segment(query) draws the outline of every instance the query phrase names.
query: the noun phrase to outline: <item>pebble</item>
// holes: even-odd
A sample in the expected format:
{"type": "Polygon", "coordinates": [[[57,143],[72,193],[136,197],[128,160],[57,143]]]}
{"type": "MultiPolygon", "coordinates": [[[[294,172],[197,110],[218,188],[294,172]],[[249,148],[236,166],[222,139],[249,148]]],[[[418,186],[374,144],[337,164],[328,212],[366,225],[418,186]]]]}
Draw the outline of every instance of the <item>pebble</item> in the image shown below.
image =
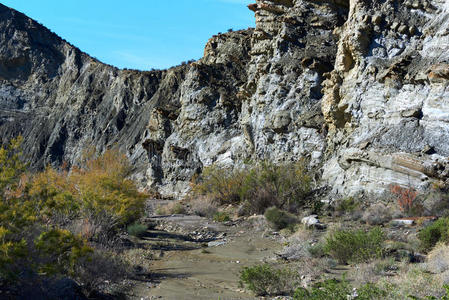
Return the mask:
{"type": "Polygon", "coordinates": [[[213,247],[220,246],[226,244],[226,241],[212,241],[207,243],[208,247],[213,247]]]}

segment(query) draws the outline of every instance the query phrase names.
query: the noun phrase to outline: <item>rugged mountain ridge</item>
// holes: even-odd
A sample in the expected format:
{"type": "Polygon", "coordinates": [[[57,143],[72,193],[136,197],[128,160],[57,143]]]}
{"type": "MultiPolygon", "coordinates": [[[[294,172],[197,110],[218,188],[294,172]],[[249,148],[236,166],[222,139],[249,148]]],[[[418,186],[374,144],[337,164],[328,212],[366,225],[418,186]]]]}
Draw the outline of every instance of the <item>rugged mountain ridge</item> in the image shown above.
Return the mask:
{"type": "Polygon", "coordinates": [[[36,169],[50,163],[58,164],[64,161],[74,164],[80,159],[82,150],[93,144],[99,152],[114,145],[127,153],[135,167],[135,175],[145,186],[158,188],[163,195],[180,196],[188,190],[190,179],[206,165],[236,166],[248,159],[269,159],[276,162],[307,157],[311,165],[321,170],[322,184],[332,186],[335,192],[348,194],[360,191],[383,191],[391,182],[425,188],[434,182],[447,180],[449,144],[445,142],[449,134],[448,80],[449,76],[449,5],[442,0],[418,1],[378,0],[374,1],[346,0],[260,0],[248,7],[256,14],[256,28],[213,36],[205,47],[204,57],[196,62],[162,71],[146,72],[122,70],[103,64],[78,50],[26,16],[4,6],[0,7],[0,135],[3,142],[19,134],[24,135],[24,151],[36,169]]]}

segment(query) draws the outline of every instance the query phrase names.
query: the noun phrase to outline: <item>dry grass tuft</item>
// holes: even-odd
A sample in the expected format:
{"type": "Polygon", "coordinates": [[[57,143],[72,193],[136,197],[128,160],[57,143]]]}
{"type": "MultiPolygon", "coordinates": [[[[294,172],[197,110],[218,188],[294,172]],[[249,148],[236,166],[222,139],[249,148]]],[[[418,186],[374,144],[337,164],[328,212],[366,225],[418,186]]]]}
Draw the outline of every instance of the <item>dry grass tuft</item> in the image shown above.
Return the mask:
{"type": "Polygon", "coordinates": [[[212,218],[218,211],[218,203],[212,199],[205,196],[197,196],[199,197],[192,198],[189,202],[191,212],[196,215],[203,217],[212,218]]]}
{"type": "Polygon", "coordinates": [[[363,215],[362,220],[368,224],[371,225],[380,225],[384,224],[388,222],[392,219],[392,217],[390,213],[390,209],[382,203],[378,203],[371,206],[367,209],[363,215]]]}
{"type": "Polygon", "coordinates": [[[159,215],[167,215],[180,214],[184,214],[186,213],[186,209],[184,205],[179,201],[175,201],[164,205],[159,206],[156,210],[156,213],[159,215]]]}
{"type": "Polygon", "coordinates": [[[427,269],[428,270],[433,273],[439,274],[449,270],[449,246],[443,243],[438,243],[434,248],[433,250],[428,253],[426,265],[427,269]]]}

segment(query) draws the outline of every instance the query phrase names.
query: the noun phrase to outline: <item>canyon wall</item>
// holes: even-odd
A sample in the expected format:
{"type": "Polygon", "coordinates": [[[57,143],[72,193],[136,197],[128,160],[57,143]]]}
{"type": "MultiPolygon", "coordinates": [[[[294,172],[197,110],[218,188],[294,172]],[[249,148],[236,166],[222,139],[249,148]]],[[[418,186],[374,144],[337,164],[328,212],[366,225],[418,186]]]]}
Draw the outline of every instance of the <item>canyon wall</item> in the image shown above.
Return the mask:
{"type": "Polygon", "coordinates": [[[166,70],[146,72],[123,70],[104,64],[82,52],[21,13],[0,5],[0,138],[3,143],[20,133],[24,138],[24,152],[32,167],[41,168],[48,164],[78,163],[84,150],[92,146],[100,152],[109,147],[117,147],[128,155],[134,167],[134,176],[145,187],[158,189],[162,195],[180,197],[188,191],[190,179],[205,166],[215,164],[227,167],[240,167],[244,161],[266,159],[276,162],[291,161],[306,158],[312,168],[319,170],[316,180],[332,188],[335,193],[381,192],[392,183],[425,188],[448,179],[449,129],[449,5],[442,0],[422,1],[377,0],[373,1],[355,0],[260,0],[248,7],[255,14],[256,28],[216,35],[210,39],[200,60],[166,70]]]}

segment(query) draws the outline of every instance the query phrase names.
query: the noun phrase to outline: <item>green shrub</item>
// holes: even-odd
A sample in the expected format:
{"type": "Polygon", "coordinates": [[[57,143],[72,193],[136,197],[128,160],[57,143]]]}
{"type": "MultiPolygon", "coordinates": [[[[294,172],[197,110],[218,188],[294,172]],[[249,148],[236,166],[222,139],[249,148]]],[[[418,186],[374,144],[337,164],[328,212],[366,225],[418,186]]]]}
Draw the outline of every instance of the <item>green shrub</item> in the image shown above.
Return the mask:
{"type": "Polygon", "coordinates": [[[268,208],[265,212],[264,215],[268,222],[277,230],[279,230],[293,226],[297,223],[297,219],[291,214],[282,210],[281,210],[276,207],[270,207],[272,208],[268,208]]]}
{"type": "Polygon", "coordinates": [[[221,169],[215,166],[206,167],[197,182],[193,184],[192,193],[196,196],[206,196],[216,201],[220,204],[230,204],[245,203],[246,214],[259,213],[263,213],[269,206],[276,206],[280,208],[288,209],[306,204],[306,197],[310,191],[311,187],[311,178],[307,173],[303,163],[300,162],[296,163],[277,165],[266,162],[259,162],[259,163],[237,170],[221,169]]]}
{"type": "Polygon", "coordinates": [[[338,230],[332,233],[327,237],[324,248],[325,252],[340,262],[345,264],[349,262],[364,262],[374,258],[380,258],[383,253],[384,234],[380,228],[377,227],[367,232],[363,230],[352,230],[348,231],[344,230],[338,230]]]}
{"type": "Polygon", "coordinates": [[[137,237],[142,237],[140,236],[144,235],[148,228],[148,226],[147,225],[135,222],[127,227],[127,231],[129,235],[137,237]]]}
{"type": "Polygon", "coordinates": [[[319,258],[324,257],[326,253],[325,254],[324,244],[322,243],[316,243],[315,245],[311,246],[307,249],[308,251],[312,256],[312,257],[319,258]]]}
{"type": "Polygon", "coordinates": [[[421,244],[421,248],[425,251],[430,251],[439,241],[446,243],[449,241],[449,218],[442,218],[430,224],[421,230],[418,234],[419,239],[421,244]]]}
{"type": "Polygon", "coordinates": [[[369,300],[386,299],[388,294],[388,292],[383,289],[372,283],[367,283],[365,284],[359,288],[357,290],[358,297],[355,299],[364,300],[369,300]]]}
{"type": "Polygon", "coordinates": [[[342,300],[353,299],[364,300],[385,299],[386,292],[375,285],[370,283],[364,285],[357,289],[356,292],[357,296],[352,297],[353,291],[354,291],[347,280],[343,279],[343,280],[330,279],[325,281],[316,283],[311,289],[299,288],[295,291],[293,299],[298,300],[326,300],[330,299],[335,300],[342,300]]]}
{"type": "Polygon", "coordinates": [[[326,300],[330,299],[337,300],[346,300],[351,293],[351,288],[348,282],[344,280],[343,281],[339,281],[335,279],[331,279],[323,282],[316,283],[312,288],[308,289],[302,288],[298,288],[295,292],[293,296],[295,300],[301,300],[305,299],[312,300],[326,300]]]}
{"type": "Polygon", "coordinates": [[[338,201],[337,203],[336,210],[343,213],[346,212],[353,212],[359,205],[359,203],[352,197],[347,197],[349,198],[344,198],[338,201]]]}
{"type": "Polygon", "coordinates": [[[323,213],[322,212],[325,206],[325,203],[318,199],[314,201],[311,204],[312,213],[315,214],[319,215],[323,213]]]}
{"type": "Polygon", "coordinates": [[[249,289],[257,295],[278,295],[288,293],[293,290],[293,286],[297,284],[297,279],[294,273],[288,270],[279,270],[267,264],[250,267],[245,267],[240,273],[240,281],[242,285],[246,284],[249,289]]]}
{"type": "Polygon", "coordinates": [[[219,222],[226,222],[231,220],[229,214],[225,212],[218,212],[214,214],[213,219],[214,221],[219,222]]]}

